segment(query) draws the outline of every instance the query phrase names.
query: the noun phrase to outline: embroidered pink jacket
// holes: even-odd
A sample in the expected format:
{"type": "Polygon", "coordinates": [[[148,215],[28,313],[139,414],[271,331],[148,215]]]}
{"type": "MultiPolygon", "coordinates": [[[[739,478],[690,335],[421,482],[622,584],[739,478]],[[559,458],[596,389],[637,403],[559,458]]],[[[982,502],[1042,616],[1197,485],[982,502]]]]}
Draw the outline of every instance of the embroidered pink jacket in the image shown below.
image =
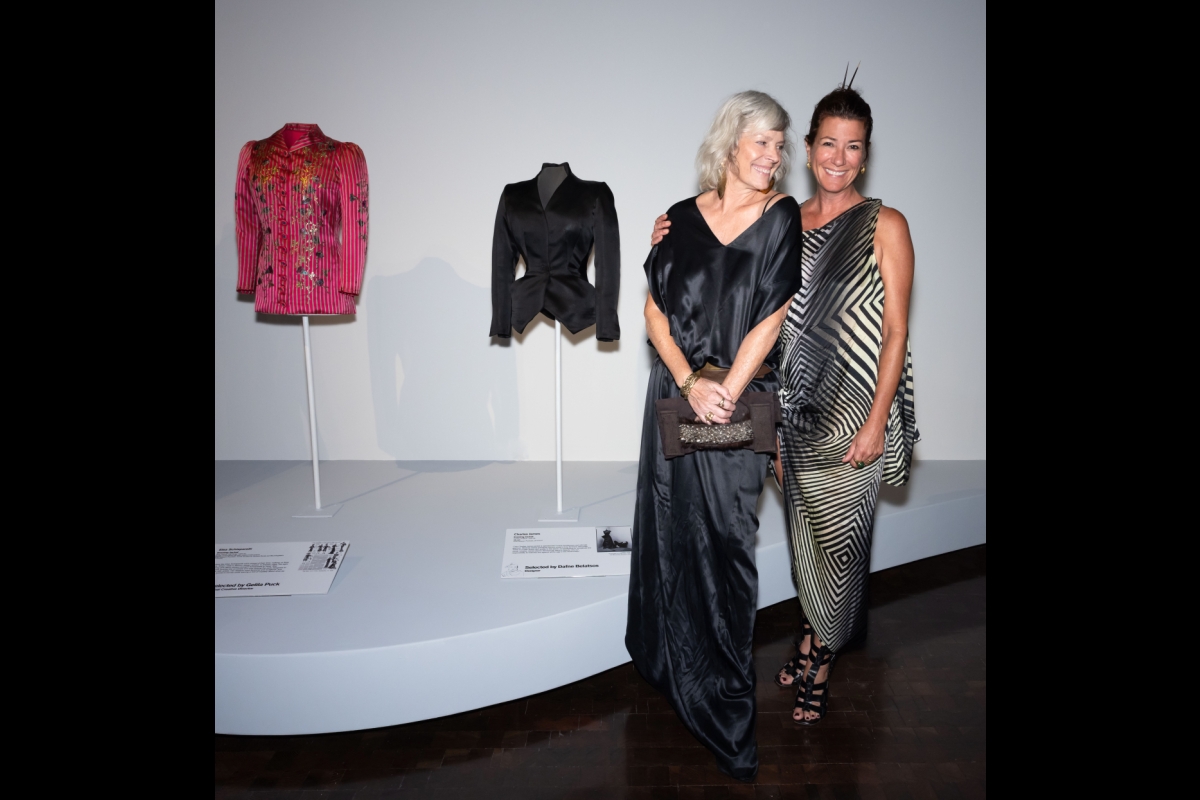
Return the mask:
{"type": "Polygon", "coordinates": [[[354,298],[361,290],[368,243],[368,175],[364,154],[356,144],[329,139],[316,124],[289,123],[265,140],[247,142],[239,156],[235,196],[239,293],[256,293],[255,311],[276,314],[355,314],[354,298]]]}

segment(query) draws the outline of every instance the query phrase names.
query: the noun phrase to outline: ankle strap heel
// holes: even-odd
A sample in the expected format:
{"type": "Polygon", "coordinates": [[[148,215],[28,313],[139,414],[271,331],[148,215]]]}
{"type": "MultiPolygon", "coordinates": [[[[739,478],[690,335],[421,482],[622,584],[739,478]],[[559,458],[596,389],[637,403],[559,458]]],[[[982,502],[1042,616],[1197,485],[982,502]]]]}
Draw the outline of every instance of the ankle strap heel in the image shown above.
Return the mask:
{"type": "Polygon", "coordinates": [[[807,669],[797,693],[793,714],[793,723],[802,726],[815,725],[823,719],[827,711],[829,694],[828,686],[834,662],[838,655],[825,645],[814,649],[810,649],[810,656],[807,669]],[[816,678],[821,666],[828,666],[825,680],[817,684],[816,678]],[[802,712],[815,712],[818,716],[812,719],[805,719],[802,712]],[[801,719],[794,718],[795,710],[801,710],[801,719]]]}

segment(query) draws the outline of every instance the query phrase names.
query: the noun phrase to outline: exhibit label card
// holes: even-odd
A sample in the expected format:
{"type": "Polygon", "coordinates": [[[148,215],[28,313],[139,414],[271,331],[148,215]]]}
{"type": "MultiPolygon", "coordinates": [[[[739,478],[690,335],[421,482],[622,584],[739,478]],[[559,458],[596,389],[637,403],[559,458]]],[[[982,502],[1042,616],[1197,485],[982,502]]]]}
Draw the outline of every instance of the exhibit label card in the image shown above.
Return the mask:
{"type": "Polygon", "coordinates": [[[308,594],[326,594],[350,546],[347,541],[233,544],[216,544],[215,549],[215,597],[308,594]]]}
{"type": "Polygon", "coordinates": [[[501,578],[538,578],[625,575],[630,573],[631,527],[569,527],[507,529],[501,573],[501,578]]]}

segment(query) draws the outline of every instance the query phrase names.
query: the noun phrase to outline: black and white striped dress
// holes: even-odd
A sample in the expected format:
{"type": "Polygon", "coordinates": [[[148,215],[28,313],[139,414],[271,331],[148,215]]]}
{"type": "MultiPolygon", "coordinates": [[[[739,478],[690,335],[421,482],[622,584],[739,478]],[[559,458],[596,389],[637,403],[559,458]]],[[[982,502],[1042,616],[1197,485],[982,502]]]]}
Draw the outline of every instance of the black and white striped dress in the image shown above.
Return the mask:
{"type": "Polygon", "coordinates": [[[836,652],[862,631],[865,621],[873,517],[881,479],[897,487],[908,481],[913,447],[919,436],[915,425],[911,351],[906,352],[905,364],[887,423],[885,453],[874,465],[858,469],[842,460],[871,409],[875,393],[882,340],[884,288],[872,245],[882,201],[868,198],[822,227],[803,232],[802,289],[795,295],[781,332],[780,396],[784,411],[782,458],[795,579],[803,611],[823,642],[836,652]]]}

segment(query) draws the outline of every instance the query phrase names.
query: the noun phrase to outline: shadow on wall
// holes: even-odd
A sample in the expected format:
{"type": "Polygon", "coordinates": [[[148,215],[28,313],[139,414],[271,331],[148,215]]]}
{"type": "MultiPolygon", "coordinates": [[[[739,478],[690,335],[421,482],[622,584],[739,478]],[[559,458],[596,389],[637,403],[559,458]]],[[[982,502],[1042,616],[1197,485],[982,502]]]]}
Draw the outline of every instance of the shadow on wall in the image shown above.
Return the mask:
{"type": "Polygon", "coordinates": [[[518,457],[519,418],[515,351],[505,343],[486,336],[491,313],[490,291],[461,279],[449,264],[439,259],[428,257],[407,273],[370,278],[363,296],[366,304],[371,387],[379,446],[396,459],[514,459],[518,457]]]}

